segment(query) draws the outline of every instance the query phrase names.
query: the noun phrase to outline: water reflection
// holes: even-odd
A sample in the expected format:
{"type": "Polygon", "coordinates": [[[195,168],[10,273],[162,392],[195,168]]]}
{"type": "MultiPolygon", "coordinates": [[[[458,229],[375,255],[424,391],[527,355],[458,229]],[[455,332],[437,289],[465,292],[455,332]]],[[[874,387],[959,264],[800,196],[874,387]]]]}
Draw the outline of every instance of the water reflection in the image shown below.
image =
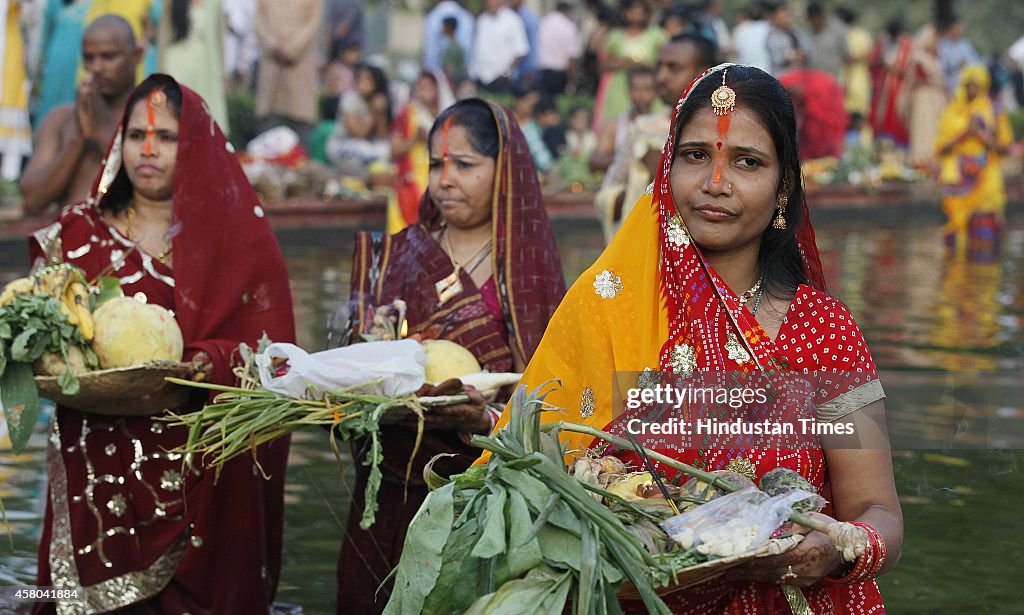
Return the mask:
{"type": "MultiPolygon", "coordinates": [[[[862,326],[877,363],[888,372],[883,380],[890,396],[887,404],[894,441],[910,448],[927,443],[939,450],[895,452],[894,461],[908,532],[901,567],[881,581],[888,606],[894,612],[973,612],[980,606],[1019,604],[1024,594],[1017,577],[1024,564],[1021,550],[994,552],[1023,528],[1016,509],[1024,492],[1024,474],[1018,450],[957,450],[965,446],[1024,448],[1024,403],[1020,394],[1024,349],[1021,322],[1024,309],[1020,275],[1024,264],[1024,220],[1010,218],[999,262],[971,263],[946,259],[938,222],[902,220],[888,226],[827,219],[816,226],[830,290],[850,306],[862,326]],[[964,569],[977,573],[968,583],[964,569]]],[[[333,613],[336,557],[347,512],[347,486],[323,434],[312,432],[295,436],[288,476],[284,572],[279,600],[305,605],[308,613],[333,613]]],[[[300,345],[313,351],[325,346],[328,326],[348,288],[353,230],[311,229],[280,234],[292,281],[300,345]]],[[[36,440],[28,452],[16,458],[0,454],[0,492],[9,509],[14,551],[0,539],[0,584],[32,581],[38,528],[42,512],[42,440],[36,440]]],[[[556,221],[555,226],[566,274],[572,281],[599,255],[602,234],[591,221],[556,221]]],[[[22,275],[26,264],[22,241],[0,243],[0,283],[22,275]]]]}

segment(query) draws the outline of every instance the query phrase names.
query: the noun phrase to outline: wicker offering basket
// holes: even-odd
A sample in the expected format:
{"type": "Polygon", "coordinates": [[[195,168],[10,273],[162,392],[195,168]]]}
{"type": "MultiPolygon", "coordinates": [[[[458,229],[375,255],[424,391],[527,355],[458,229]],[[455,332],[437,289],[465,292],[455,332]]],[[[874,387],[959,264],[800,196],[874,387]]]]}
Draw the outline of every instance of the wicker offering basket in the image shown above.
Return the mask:
{"type": "Polygon", "coordinates": [[[81,390],[75,395],[64,395],[57,383],[57,376],[35,376],[41,397],[50,399],[60,405],[91,413],[119,415],[147,415],[182,406],[188,401],[192,389],[165,382],[166,377],[188,378],[190,364],[174,361],[152,361],[141,365],[88,372],[77,376],[81,390]]]}
{"type": "MultiPolygon", "coordinates": [[[[770,539],[766,544],[755,550],[723,558],[713,560],[694,566],[686,568],[678,572],[675,581],[669,585],[657,589],[657,593],[662,596],[714,579],[731,569],[753,559],[778,555],[795,547],[803,539],[803,535],[791,535],[770,539]]],[[[627,580],[619,591],[619,597],[623,599],[639,600],[640,596],[631,583],[627,580]]]]}

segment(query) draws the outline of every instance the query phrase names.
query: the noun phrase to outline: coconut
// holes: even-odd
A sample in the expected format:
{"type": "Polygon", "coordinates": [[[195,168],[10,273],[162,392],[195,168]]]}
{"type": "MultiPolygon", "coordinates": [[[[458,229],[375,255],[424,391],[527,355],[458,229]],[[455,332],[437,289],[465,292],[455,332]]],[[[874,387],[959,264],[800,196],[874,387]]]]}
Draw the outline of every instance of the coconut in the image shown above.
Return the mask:
{"type": "Polygon", "coordinates": [[[452,378],[456,378],[481,371],[481,366],[472,353],[458,344],[447,340],[425,340],[422,344],[427,356],[425,370],[425,380],[431,384],[436,384],[452,378]]]}
{"type": "Polygon", "coordinates": [[[183,353],[183,339],[179,326],[170,312],[158,305],[144,303],[130,297],[119,297],[104,302],[92,313],[95,324],[95,334],[92,345],[102,368],[106,369],[138,365],[157,360],[180,361],[183,353]]]}

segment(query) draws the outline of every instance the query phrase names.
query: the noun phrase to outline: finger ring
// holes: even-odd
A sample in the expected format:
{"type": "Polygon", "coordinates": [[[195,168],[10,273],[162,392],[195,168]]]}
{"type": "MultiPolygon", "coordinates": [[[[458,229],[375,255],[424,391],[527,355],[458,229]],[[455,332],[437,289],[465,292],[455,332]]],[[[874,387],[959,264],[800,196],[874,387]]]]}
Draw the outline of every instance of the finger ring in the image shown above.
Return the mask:
{"type": "Polygon", "coordinates": [[[795,578],[798,576],[793,570],[792,565],[789,565],[786,573],[781,576],[781,581],[785,581],[789,579],[795,578]]]}

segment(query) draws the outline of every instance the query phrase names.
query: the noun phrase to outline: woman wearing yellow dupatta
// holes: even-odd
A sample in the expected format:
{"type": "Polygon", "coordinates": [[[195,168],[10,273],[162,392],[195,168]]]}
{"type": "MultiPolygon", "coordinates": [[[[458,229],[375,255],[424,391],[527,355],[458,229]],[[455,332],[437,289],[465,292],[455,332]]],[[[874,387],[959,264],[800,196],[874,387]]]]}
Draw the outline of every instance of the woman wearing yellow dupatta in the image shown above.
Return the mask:
{"type": "Polygon", "coordinates": [[[1011,127],[1005,114],[996,111],[988,94],[990,79],[987,69],[981,65],[970,65],[961,70],[956,94],[941,116],[936,145],[941,164],[940,180],[943,186],[944,197],[942,206],[947,218],[946,231],[949,242],[954,245],[959,253],[966,251],[969,238],[985,239],[985,234],[991,234],[990,242],[994,243],[995,233],[1002,222],[1006,199],[1001,168],[1002,159],[1013,139],[1011,127]],[[977,225],[979,233],[971,232],[977,225]]]}
{"type": "MultiPolygon", "coordinates": [[[[716,378],[726,373],[765,377],[785,395],[793,392],[778,374],[804,374],[815,388],[810,392],[818,423],[841,420],[873,448],[827,448],[832,443],[816,437],[798,447],[769,446],[744,436],[684,444],[681,438],[645,436],[646,447],[704,469],[733,469],[756,479],[778,466],[798,471],[829,501],[823,522],[845,521],[860,525],[866,537],[864,554],[846,567],[825,533],[812,532],[792,551],[735,569],[728,575],[663,597],[675,613],[779,613],[871,613],[885,610],[874,577],[891,567],[899,557],[903,532],[884,423],[883,394],[871,356],[848,309],[826,293],[801,181],[793,105],[779,81],[757,68],[722,64],[694,81],[676,107],[657,178],[598,261],[576,281],[557,310],[522,380],[530,389],[556,379],[561,383],[545,400],[565,410],[570,420],[622,434],[636,412],[624,412],[617,387],[651,387],[651,372],[716,378]]],[[[723,421],[763,419],[778,423],[792,419],[792,409],[777,399],[774,405],[731,408],[713,418],[723,421]]],[[[570,455],[595,445],[589,437],[561,432],[570,455]]]]}

